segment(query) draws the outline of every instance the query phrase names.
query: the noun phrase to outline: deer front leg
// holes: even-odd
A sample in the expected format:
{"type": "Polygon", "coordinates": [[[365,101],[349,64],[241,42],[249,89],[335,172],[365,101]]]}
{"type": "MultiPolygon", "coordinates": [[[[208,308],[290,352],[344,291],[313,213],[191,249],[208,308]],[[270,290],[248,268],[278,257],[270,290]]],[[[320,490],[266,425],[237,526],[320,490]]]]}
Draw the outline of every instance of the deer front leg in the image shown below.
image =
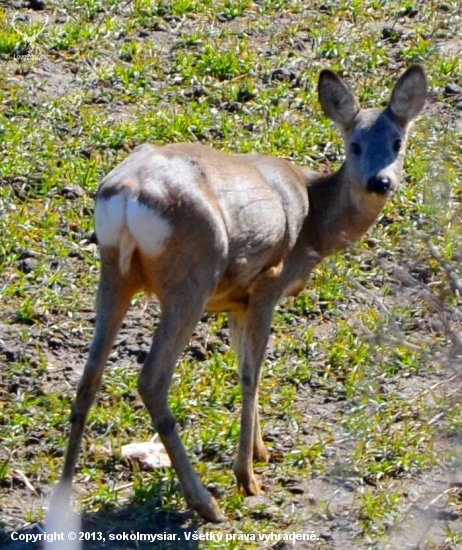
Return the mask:
{"type": "Polygon", "coordinates": [[[243,313],[231,315],[231,334],[234,339],[234,344],[237,349],[242,398],[241,426],[238,452],[234,467],[234,471],[239,488],[247,495],[255,495],[261,491],[253,472],[252,458],[268,460],[269,454],[263,442],[260,430],[258,410],[258,386],[260,378],[261,365],[269,336],[272,318],[273,308],[273,303],[269,300],[264,304],[255,305],[243,313]]]}
{"type": "Polygon", "coordinates": [[[204,518],[209,521],[217,522],[225,520],[216,501],[202,485],[188,457],[177,430],[175,419],[167,403],[168,393],[176,363],[194,328],[200,319],[204,309],[204,304],[202,300],[198,301],[194,296],[197,290],[184,287],[182,291],[183,299],[175,302],[169,301],[162,310],[160,321],[155,333],[150,351],[143,366],[139,379],[138,386],[139,392],[151,416],[154,425],[177,473],[183,494],[190,507],[194,509],[204,518]]]}
{"type": "MultiPolygon", "coordinates": [[[[237,357],[239,373],[239,379],[242,375],[241,373],[244,362],[245,346],[243,337],[246,329],[247,319],[247,312],[229,313],[229,325],[231,341],[234,351],[237,357]]],[[[270,454],[265,445],[262,438],[258,408],[258,387],[255,399],[255,415],[254,424],[253,447],[253,459],[260,462],[269,462],[270,454]]]]}

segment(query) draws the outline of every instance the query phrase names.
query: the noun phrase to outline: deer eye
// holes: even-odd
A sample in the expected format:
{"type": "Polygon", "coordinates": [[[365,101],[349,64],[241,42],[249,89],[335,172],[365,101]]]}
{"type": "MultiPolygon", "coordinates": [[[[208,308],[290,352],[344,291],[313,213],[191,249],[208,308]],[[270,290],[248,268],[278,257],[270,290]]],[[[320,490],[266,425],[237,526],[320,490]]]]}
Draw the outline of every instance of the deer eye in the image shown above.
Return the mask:
{"type": "Polygon", "coordinates": [[[361,153],[361,147],[359,143],[355,142],[351,143],[351,151],[353,154],[354,155],[359,156],[361,153]]]}
{"type": "Polygon", "coordinates": [[[402,146],[402,140],[398,139],[396,139],[393,144],[393,148],[395,152],[399,152],[402,146]]]}

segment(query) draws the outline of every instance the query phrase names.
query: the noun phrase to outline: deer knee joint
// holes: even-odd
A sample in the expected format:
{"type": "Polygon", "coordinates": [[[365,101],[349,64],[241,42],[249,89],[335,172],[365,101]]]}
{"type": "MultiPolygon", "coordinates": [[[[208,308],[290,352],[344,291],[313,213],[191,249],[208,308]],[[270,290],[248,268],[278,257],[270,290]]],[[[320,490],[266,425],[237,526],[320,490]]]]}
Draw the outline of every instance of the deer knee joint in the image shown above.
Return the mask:
{"type": "Polygon", "coordinates": [[[243,373],[241,376],[241,383],[243,390],[253,390],[255,386],[255,377],[251,374],[247,373],[243,373]]]}
{"type": "Polygon", "coordinates": [[[69,420],[71,424],[75,424],[83,422],[83,416],[81,411],[77,403],[74,403],[72,406],[70,415],[69,420]]]}
{"type": "Polygon", "coordinates": [[[158,419],[154,420],[154,426],[160,436],[169,436],[175,429],[176,421],[172,414],[167,416],[164,416],[158,419]]]}

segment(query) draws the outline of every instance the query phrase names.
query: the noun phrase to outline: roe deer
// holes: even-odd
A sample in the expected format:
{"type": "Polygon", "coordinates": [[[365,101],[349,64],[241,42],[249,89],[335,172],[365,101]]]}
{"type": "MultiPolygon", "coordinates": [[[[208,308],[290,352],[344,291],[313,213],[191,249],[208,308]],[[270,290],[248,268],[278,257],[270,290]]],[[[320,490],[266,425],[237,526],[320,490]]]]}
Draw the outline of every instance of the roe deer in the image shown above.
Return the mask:
{"type": "Polygon", "coordinates": [[[101,382],[105,362],[134,293],[142,289],[157,296],[161,307],[159,323],[139,377],[138,389],[175,469],[187,504],[209,521],[223,520],[218,504],[200,482],[182,444],[167,399],[175,364],[204,311],[228,313],[231,338],[238,360],[242,399],[240,440],[234,470],[239,488],[248,496],[260,492],[251,460],[266,461],[270,458],[261,435],[258,408],[258,388],[261,365],[271,326],[273,311],[280,299],[301,292],[312,269],[326,256],[344,248],[361,237],[374,222],[392,193],[396,190],[401,177],[409,124],[424,107],[427,87],[425,73],[419,65],[412,66],[398,79],[385,109],[361,109],[355,97],[343,80],[330,70],[321,71],[317,90],[323,111],[342,131],[347,158],[336,174],[318,174],[282,159],[256,154],[228,154],[200,144],[141,145],[105,177],[97,192],[95,218],[101,258],[95,334],[71,414],[71,431],[61,479],[55,492],[68,500],[87,414],[101,382]]]}

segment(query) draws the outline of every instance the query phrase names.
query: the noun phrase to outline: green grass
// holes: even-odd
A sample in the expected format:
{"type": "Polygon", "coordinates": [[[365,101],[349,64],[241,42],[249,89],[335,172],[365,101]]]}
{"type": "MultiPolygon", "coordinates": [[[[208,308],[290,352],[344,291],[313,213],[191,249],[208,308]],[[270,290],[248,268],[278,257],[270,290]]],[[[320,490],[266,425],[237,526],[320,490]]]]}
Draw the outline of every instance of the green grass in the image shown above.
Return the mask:
{"type": "MultiPolygon", "coordinates": [[[[242,498],[235,489],[231,467],[237,444],[240,400],[234,357],[230,350],[219,351],[225,316],[212,317],[207,325],[210,340],[204,362],[185,356],[177,367],[170,402],[181,428],[182,436],[204,482],[224,489],[219,500],[234,529],[244,532],[296,531],[315,513],[323,515],[321,499],[301,517],[293,496],[280,480],[295,477],[309,489],[309,479],[339,471],[362,482],[349,513],[363,540],[386,541],[390,518],[399,523],[406,497],[398,487],[433,467],[438,456],[451,459],[451,444],[439,445],[441,434],[461,434],[461,400],[446,401],[444,383],[438,391],[424,391],[446,376],[450,331],[460,332],[460,293],[452,288],[443,264],[432,256],[422,235],[428,235],[442,258],[460,281],[462,170],[462,137],[454,123],[458,114],[453,97],[444,93],[446,83],[461,83],[460,4],[454,0],[444,3],[429,0],[412,16],[413,3],[405,1],[345,1],[305,3],[297,0],[132,2],[81,0],[74,2],[48,2],[47,11],[54,16],[34,48],[46,61],[15,61],[25,45],[9,23],[13,11],[0,7],[0,150],[2,158],[0,196],[0,327],[15,338],[18,353],[2,365],[0,483],[15,468],[23,471],[34,485],[50,487],[59,476],[75,379],[65,385],[66,366],[82,365],[90,337],[98,260],[93,241],[92,196],[101,178],[137,144],[200,141],[231,152],[257,151],[280,156],[314,168],[335,169],[343,158],[340,136],[321,113],[316,96],[317,75],[323,66],[342,71],[365,106],[383,105],[400,70],[413,62],[424,63],[431,89],[428,110],[414,125],[406,160],[406,181],[369,235],[354,250],[331,259],[316,270],[305,293],[281,305],[275,316],[272,349],[264,368],[261,396],[263,422],[277,461],[256,470],[269,484],[263,503],[242,498]],[[58,353],[53,353],[48,341],[59,336],[63,342],[58,353]],[[416,277],[414,287],[396,283],[403,275],[416,277]],[[386,40],[381,33],[384,26],[396,29],[386,40]],[[77,347],[66,348],[67,335],[75,337],[77,347]],[[78,185],[82,190],[73,197],[65,188],[78,185]],[[445,329],[437,312],[447,308],[445,329]],[[31,434],[47,444],[30,445],[31,434]],[[283,78],[273,76],[277,68],[285,69],[283,78]],[[49,70],[36,73],[43,62],[49,70]]],[[[97,402],[91,413],[75,484],[81,488],[81,506],[92,512],[109,503],[120,507],[130,499],[172,511],[185,508],[173,472],[132,473],[115,459],[100,457],[94,449],[106,447],[117,454],[124,443],[149,439],[153,432],[147,414],[135,395],[138,367],[131,356],[109,366],[97,402]],[[117,490],[127,482],[134,483],[128,490],[117,490]]],[[[154,316],[151,309],[141,317],[145,336],[153,330],[154,316]]],[[[24,523],[44,519],[41,510],[24,510],[24,523]]],[[[242,548],[237,541],[203,548],[242,548]]],[[[456,544],[461,537],[447,526],[447,537],[456,544]]],[[[6,499],[16,492],[5,483],[1,488],[6,499]]],[[[134,307],[138,312],[145,302],[139,297],[134,307]]]]}

